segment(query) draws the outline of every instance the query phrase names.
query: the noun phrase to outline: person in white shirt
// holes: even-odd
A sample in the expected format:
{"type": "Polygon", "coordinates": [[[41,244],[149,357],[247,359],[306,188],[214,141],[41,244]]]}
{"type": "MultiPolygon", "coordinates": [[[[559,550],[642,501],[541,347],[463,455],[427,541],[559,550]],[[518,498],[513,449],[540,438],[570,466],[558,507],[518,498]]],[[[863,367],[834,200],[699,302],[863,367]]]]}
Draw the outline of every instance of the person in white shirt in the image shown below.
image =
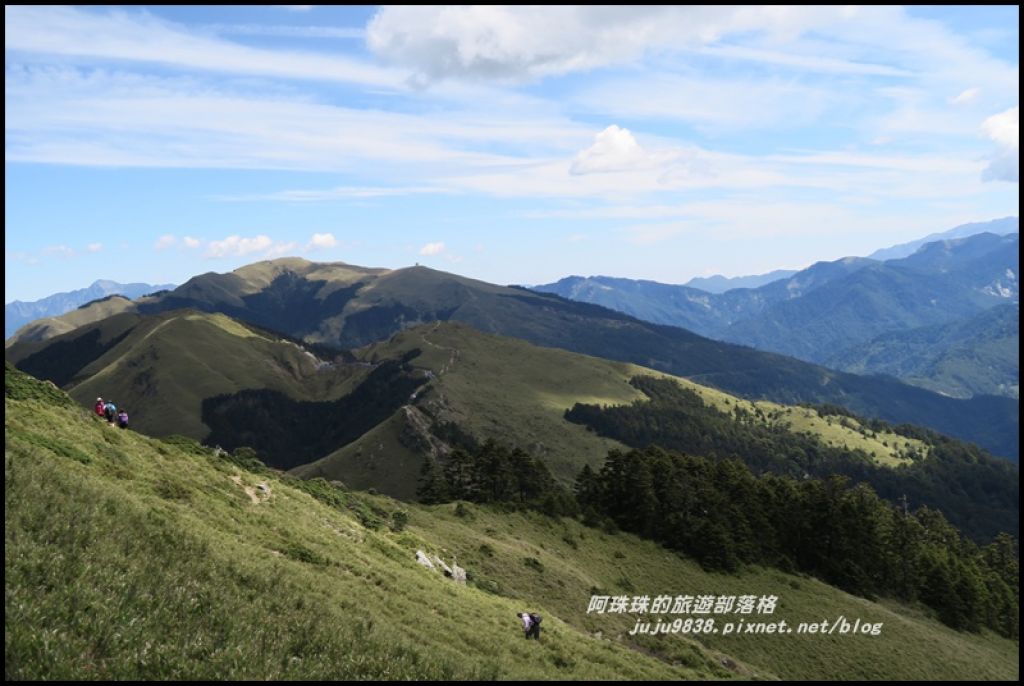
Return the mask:
{"type": "Polygon", "coordinates": [[[540,636],[540,627],[541,617],[537,614],[522,612],[524,613],[516,613],[523,623],[525,638],[539,640],[540,636]]]}
{"type": "Polygon", "coordinates": [[[530,630],[533,622],[528,613],[523,612],[521,613],[517,613],[517,617],[519,617],[523,624],[524,634],[527,639],[530,637],[530,630]]]}

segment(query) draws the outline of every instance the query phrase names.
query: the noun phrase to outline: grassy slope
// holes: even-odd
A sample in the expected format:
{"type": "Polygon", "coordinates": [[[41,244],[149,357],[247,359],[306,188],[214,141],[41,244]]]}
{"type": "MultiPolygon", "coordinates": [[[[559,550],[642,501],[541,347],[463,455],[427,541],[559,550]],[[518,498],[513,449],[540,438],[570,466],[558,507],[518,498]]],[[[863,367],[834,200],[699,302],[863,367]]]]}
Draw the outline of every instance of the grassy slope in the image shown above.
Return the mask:
{"type": "MultiPolygon", "coordinates": [[[[480,439],[495,438],[543,457],[555,475],[571,481],[585,463],[598,468],[610,448],[623,446],[617,442],[597,436],[584,427],[565,421],[562,414],[577,402],[616,405],[642,400],[645,396],[627,382],[635,375],[651,375],[670,378],[700,393],[705,401],[728,413],[739,406],[753,413],[760,409],[764,422],[786,423],[795,431],[817,433],[823,442],[872,453],[880,463],[892,465],[904,462],[908,446],[927,451],[921,442],[886,433],[875,435],[858,431],[854,420],[823,419],[811,410],[763,401],[755,403],[676,377],[642,367],[532,345],[519,340],[485,334],[467,326],[449,322],[418,327],[401,332],[388,341],[365,349],[361,354],[365,360],[391,358],[417,347],[424,352],[412,363],[431,370],[436,377],[415,402],[433,416],[457,422],[480,439]]],[[[313,464],[296,469],[297,474],[339,479],[354,487],[375,487],[396,497],[412,497],[422,461],[398,437],[410,428],[402,409],[385,424],[313,464]]]]}
{"type": "Polygon", "coordinates": [[[689,678],[711,675],[711,668],[673,668],[663,662],[587,636],[549,614],[547,639],[538,646],[521,640],[515,621],[516,602],[472,588],[460,588],[416,565],[408,550],[409,536],[367,530],[349,513],[338,511],[277,480],[245,472],[208,454],[193,454],[140,435],[110,428],[81,409],[56,409],[40,402],[6,401],[5,500],[5,667],[7,678],[497,678],[689,678]],[[249,486],[266,479],[272,491],[269,499],[255,504],[232,477],[249,486]]]}
{"type": "MultiPolygon", "coordinates": [[[[865,429],[855,418],[821,417],[816,411],[800,406],[783,405],[767,401],[747,401],[682,378],[660,375],[669,378],[675,378],[678,383],[699,393],[705,402],[725,412],[731,412],[738,407],[755,414],[760,410],[759,420],[767,424],[777,424],[795,432],[815,434],[822,443],[851,450],[860,450],[873,457],[880,465],[893,466],[910,463],[909,452],[927,454],[928,448],[924,442],[889,432],[875,432],[865,429]]],[[[653,373],[637,367],[636,373],[653,373]]]]}
{"type": "MultiPolygon", "coordinates": [[[[412,364],[431,370],[436,377],[415,403],[442,420],[454,421],[480,439],[496,438],[542,457],[556,476],[572,480],[584,463],[599,464],[611,447],[622,447],[620,443],[599,437],[585,428],[563,420],[563,412],[575,402],[626,403],[643,395],[624,382],[629,365],[533,346],[521,341],[484,334],[461,324],[444,323],[420,326],[397,334],[390,340],[360,352],[365,360],[392,358],[416,347],[423,352],[412,364]]],[[[337,477],[354,487],[374,487],[401,498],[413,496],[423,457],[411,459],[412,452],[397,440],[398,433],[409,430],[405,410],[400,410],[391,420],[354,443],[297,472],[305,476],[337,477]]]]}
{"type": "Polygon", "coordinates": [[[96,322],[119,313],[134,311],[135,303],[126,297],[114,296],[107,299],[94,302],[56,317],[49,317],[36,320],[24,326],[5,342],[5,348],[9,348],[16,343],[40,343],[38,347],[42,347],[42,342],[71,331],[79,327],[96,322]]]}
{"type": "MultiPolygon", "coordinates": [[[[9,678],[202,678],[667,679],[741,676],[923,678],[1015,678],[1018,672],[1018,645],[991,635],[960,635],[912,612],[899,614],[809,580],[756,570],[734,577],[713,576],[649,543],[583,528],[577,522],[472,508],[470,517],[455,517],[452,506],[412,507],[410,527],[403,533],[367,529],[346,509],[331,508],[278,478],[244,471],[206,451],[192,451],[108,427],[81,408],[54,406],[61,394],[15,374],[14,387],[42,400],[5,400],[5,676],[9,678]],[[783,598],[778,618],[812,620],[837,614],[886,622],[883,636],[874,638],[718,637],[708,649],[677,636],[645,640],[639,651],[618,636],[633,623],[622,617],[584,615],[592,586],[612,592],[623,578],[639,593],[776,593],[783,598]],[[470,573],[501,594],[455,585],[413,563],[416,548],[457,556],[470,573]],[[523,642],[513,614],[527,608],[545,615],[544,638],[539,644],[523,642]],[[271,487],[270,497],[254,503],[242,488],[264,481],[271,487]],[[523,564],[523,557],[537,558],[545,572],[523,564]],[[722,668],[720,651],[732,657],[731,670],[722,668]]],[[[398,505],[383,497],[358,496],[366,503],[390,510],[398,505]]]]}
{"type": "MultiPolygon", "coordinates": [[[[198,439],[204,438],[210,430],[201,420],[201,403],[204,398],[249,388],[271,388],[300,399],[320,399],[343,394],[365,370],[347,367],[318,372],[314,358],[294,344],[263,333],[256,332],[223,315],[181,310],[140,319],[137,315],[122,315],[134,328],[126,338],[80,371],[83,381],[73,383],[69,391],[74,400],[90,406],[96,397],[103,397],[127,408],[134,427],[152,435],[182,434],[198,439]]],[[[106,320],[97,326],[113,325],[112,320],[106,320]]]]}
{"type": "MultiPolygon", "coordinates": [[[[949,679],[960,673],[975,678],[1014,678],[1018,672],[1018,644],[987,633],[981,636],[958,633],[933,621],[914,609],[892,604],[881,604],[848,595],[814,579],[785,574],[775,570],[754,568],[737,575],[710,574],[690,560],[681,559],[655,544],[624,534],[610,535],[567,519],[555,520],[534,513],[508,514],[470,505],[470,518],[456,517],[452,505],[413,508],[410,529],[427,539],[442,540],[461,562],[480,577],[497,583],[501,592],[523,600],[524,604],[540,604],[563,620],[614,640],[625,639],[638,615],[586,614],[591,587],[611,595],[777,595],[780,605],[772,618],[796,622],[812,622],[840,616],[884,623],[881,636],[742,635],[701,637],[701,649],[729,655],[763,677],[772,674],[789,679],[949,679]],[[543,564],[543,574],[522,562],[529,556],[543,564]],[[479,551],[484,544],[494,551],[492,557],[479,551]]],[[[659,637],[642,641],[644,646],[671,659],[685,659],[689,643],[659,637]]]]}

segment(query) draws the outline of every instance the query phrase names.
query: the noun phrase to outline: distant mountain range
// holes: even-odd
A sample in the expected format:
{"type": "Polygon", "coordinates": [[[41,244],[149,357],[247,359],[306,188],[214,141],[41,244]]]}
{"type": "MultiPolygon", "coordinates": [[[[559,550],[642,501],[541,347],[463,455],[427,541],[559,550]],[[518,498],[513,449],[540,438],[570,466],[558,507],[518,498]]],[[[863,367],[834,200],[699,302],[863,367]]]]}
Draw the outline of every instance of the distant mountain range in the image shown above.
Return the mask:
{"type": "Polygon", "coordinates": [[[174,284],[153,285],[144,283],[135,283],[123,284],[109,280],[97,280],[89,287],[51,295],[39,300],[26,302],[16,300],[5,305],[5,339],[9,338],[21,327],[37,319],[60,316],[92,301],[119,294],[131,300],[157,291],[175,288],[174,284]]]}
{"type": "MultiPolygon", "coordinates": [[[[1019,234],[982,233],[963,238],[926,243],[909,257],[881,262],[866,258],[852,258],[816,264],[792,276],[752,289],[733,289],[717,295],[685,286],[607,277],[570,277],[534,289],[585,302],[603,305],[648,321],[683,327],[709,337],[782,353],[821,364],[837,364],[846,359],[837,353],[866,344],[880,336],[969,320],[990,308],[1019,301],[1019,234]]],[[[1016,373],[990,382],[944,385],[937,376],[929,387],[951,395],[962,395],[968,387],[980,392],[1015,396],[1016,373]]],[[[892,373],[877,354],[866,358],[876,362],[855,364],[851,353],[849,369],[864,373],[892,373]]],[[[901,378],[918,380],[916,375],[901,378]]]]}
{"type": "Polygon", "coordinates": [[[1006,217],[985,222],[968,223],[943,232],[931,234],[923,238],[876,251],[867,257],[871,259],[883,261],[910,256],[925,244],[938,241],[964,238],[981,233],[993,233],[997,235],[1003,235],[1019,232],[1019,217],[1006,217]]]}
{"type": "Polygon", "coordinates": [[[778,269],[761,275],[730,277],[726,277],[722,275],[716,275],[709,277],[694,277],[683,285],[688,287],[703,290],[710,293],[720,294],[732,289],[745,288],[757,288],[769,283],[794,276],[799,270],[778,269]]]}
{"type": "MultiPolygon", "coordinates": [[[[957,238],[962,238],[985,232],[1001,235],[1019,232],[1019,217],[1007,217],[986,222],[968,223],[943,232],[930,234],[924,238],[890,247],[877,250],[867,257],[872,260],[881,261],[903,258],[909,256],[926,243],[957,238]]],[[[711,293],[720,294],[732,289],[745,288],[757,288],[777,280],[786,279],[796,274],[799,270],[779,269],[760,275],[729,277],[718,275],[707,277],[694,277],[683,285],[692,288],[696,288],[711,293]]]]}
{"type": "MultiPolygon", "coordinates": [[[[482,332],[523,339],[534,344],[632,363],[722,389],[737,396],[789,403],[834,403],[870,417],[925,426],[977,443],[998,455],[1015,459],[1019,450],[1018,402],[1007,398],[952,399],[884,377],[870,378],[836,372],[788,357],[709,339],[679,328],[648,323],[605,308],[515,287],[503,287],[421,267],[394,270],[374,269],[336,263],[312,263],[295,257],[253,264],[226,274],[210,273],[198,276],[172,291],[130,302],[113,318],[96,303],[75,313],[80,328],[52,339],[46,335],[16,337],[7,348],[7,357],[31,373],[74,385],[90,375],[89,364],[101,364],[129,328],[131,318],[185,309],[226,315],[313,344],[349,349],[382,341],[407,328],[439,321],[462,322],[482,332]],[[94,312],[96,327],[85,323],[94,312]]],[[[140,388],[206,383],[221,366],[207,362],[199,351],[218,347],[199,336],[183,336],[181,349],[160,350],[153,339],[142,336],[136,345],[144,360],[184,356],[183,369],[212,369],[208,375],[175,374],[162,385],[145,364],[132,377],[140,388]]],[[[824,264],[788,289],[781,281],[783,292],[799,291],[802,285],[858,271],[856,263],[824,264]]],[[[172,398],[174,394],[150,389],[142,398],[172,398]]],[[[289,362],[283,369],[295,371],[297,362],[289,362]]],[[[502,384],[488,391],[500,395],[502,384]]]]}

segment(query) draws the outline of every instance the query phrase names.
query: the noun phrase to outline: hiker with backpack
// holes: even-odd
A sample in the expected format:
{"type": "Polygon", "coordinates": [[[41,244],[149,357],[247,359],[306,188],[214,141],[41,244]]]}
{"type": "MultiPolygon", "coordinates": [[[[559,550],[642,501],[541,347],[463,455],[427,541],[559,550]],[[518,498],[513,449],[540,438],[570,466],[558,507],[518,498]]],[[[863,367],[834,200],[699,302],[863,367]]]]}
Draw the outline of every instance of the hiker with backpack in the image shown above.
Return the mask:
{"type": "Polygon", "coordinates": [[[105,403],[101,397],[97,397],[95,405],[94,410],[97,416],[104,417],[105,415],[105,403]]]}
{"type": "Polygon", "coordinates": [[[119,412],[117,416],[118,424],[119,428],[124,429],[128,428],[128,415],[125,409],[123,407],[119,412]]]}
{"type": "Polygon", "coordinates": [[[524,612],[522,613],[517,613],[523,624],[525,638],[528,640],[532,638],[539,641],[540,635],[541,616],[537,614],[524,612]]]}
{"type": "Polygon", "coordinates": [[[113,424],[117,415],[117,409],[116,405],[112,402],[108,401],[104,407],[104,416],[109,423],[113,424]]]}

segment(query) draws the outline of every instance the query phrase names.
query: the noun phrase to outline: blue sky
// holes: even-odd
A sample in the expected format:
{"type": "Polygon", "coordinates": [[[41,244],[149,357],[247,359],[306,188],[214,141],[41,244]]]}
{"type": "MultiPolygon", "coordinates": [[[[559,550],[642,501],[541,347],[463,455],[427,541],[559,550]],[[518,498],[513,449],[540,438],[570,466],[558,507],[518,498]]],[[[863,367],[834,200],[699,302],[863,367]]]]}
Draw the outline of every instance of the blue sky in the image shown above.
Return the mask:
{"type": "Polygon", "coordinates": [[[283,255],[390,268],[421,264],[499,283],[543,283],[571,274],[602,274],[680,283],[696,275],[757,273],[855,255],[969,222],[1019,214],[1019,7],[670,8],[332,7],[313,6],[72,8],[7,6],[5,10],[5,301],[29,300],[87,285],[97,278],[161,283],[283,255]]]}

